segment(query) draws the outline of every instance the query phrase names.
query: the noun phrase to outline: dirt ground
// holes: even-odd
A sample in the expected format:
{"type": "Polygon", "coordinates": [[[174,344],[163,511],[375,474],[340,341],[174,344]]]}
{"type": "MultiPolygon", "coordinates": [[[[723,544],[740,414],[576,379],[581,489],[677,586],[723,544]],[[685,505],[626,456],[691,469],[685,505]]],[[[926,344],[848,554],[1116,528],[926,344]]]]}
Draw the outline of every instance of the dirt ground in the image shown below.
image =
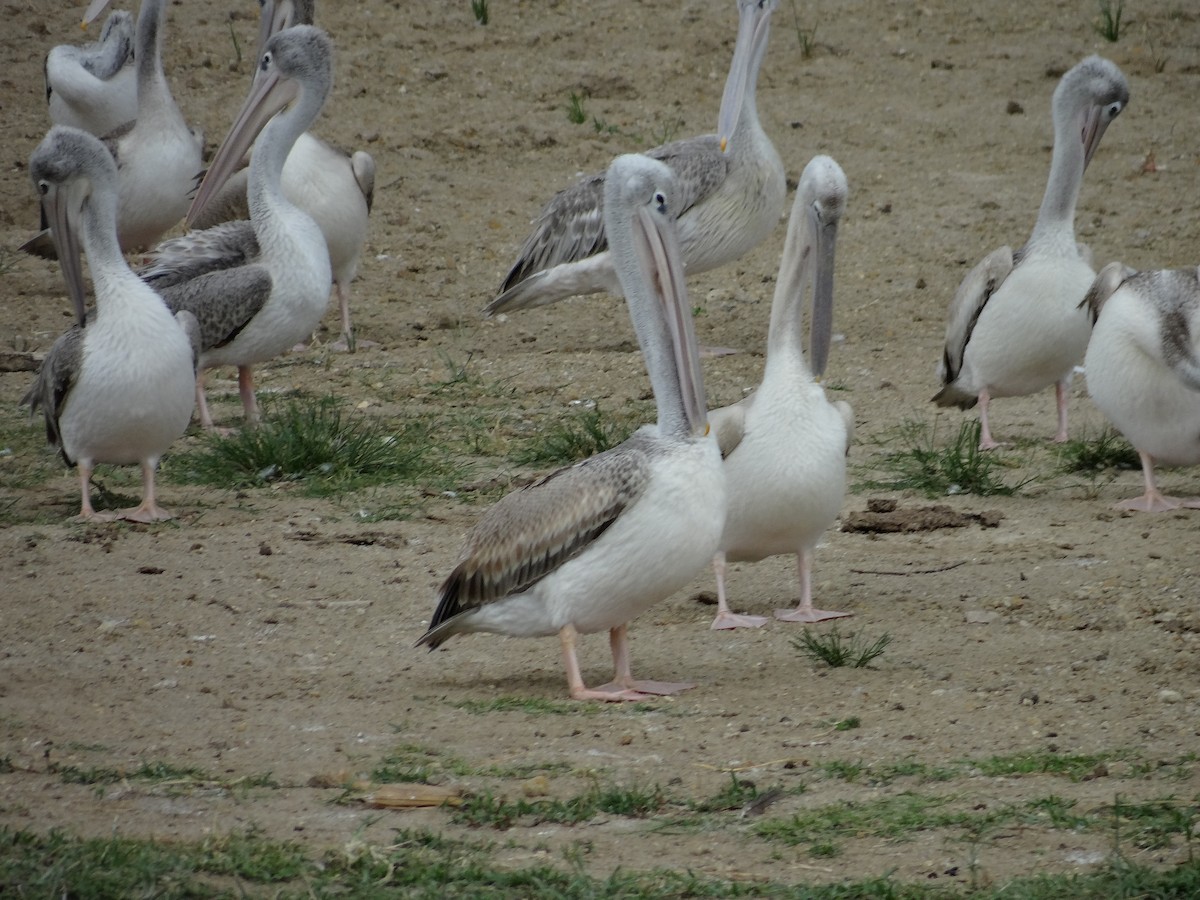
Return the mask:
{"type": "MultiPolygon", "coordinates": [[[[643,677],[698,681],[698,688],[645,709],[569,707],[556,641],[467,636],[432,654],[413,649],[433,609],[436,589],[485,504],[429,492],[409,518],[365,522],[382,492],[313,500],[283,486],[238,492],[177,485],[164,471],[159,498],[180,517],[161,526],[76,525],[77,483],[65,469],[28,487],[6,476],[0,542],[0,753],[0,825],[187,839],[250,828],[324,849],[362,840],[384,844],[403,826],[469,834],[442,809],[382,812],[334,802],[345,779],[366,776],[400,744],[467,765],[438,779],[470,790],[574,796],[593,782],[661,786],[674,797],[707,799],[737,776],[789,791],[764,817],[922,790],[972,810],[1057,795],[1093,810],[1115,801],[1200,795],[1200,772],[1174,764],[1200,750],[1200,653],[1195,514],[1121,515],[1110,504],[1141,489],[1136,470],[1093,479],[1056,473],[1052,393],[995,403],[993,424],[1014,479],[1035,478],[1017,497],[941,497],[954,512],[991,515],[958,528],[883,534],[831,530],[816,557],[817,603],[856,614],[847,625],[894,641],[871,669],[818,669],[792,646],[799,627],[773,623],[758,631],[710,632],[710,572],[632,623],[633,666],[643,677]],[[1090,779],[990,777],[968,768],[939,783],[847,781],[819,774],[829,761],[928,764],[1047,753],[1124,755],[1090,779]],[[271,773],[276,789],[167,791],[133,781],[101,787],[63,783],[56,766],[133,768],[158,760],[232,782],[271,773]],[[562,701],[558,714],[471,705],[504,698],[562,701]],[[478,774],[494,766],[546,768],[545,784],[478,774]]],[[[646,395],[647,383],[622,303],[601,295],[484,322],[479,317],[542,202],[578,175],[663,138],[712,131],[736,30],[734,0],[493,2],[488,26],[476,25],[468,3],[362,1],[317,9],[338,50],[336,90],[316,133],[373,154],[379,169],[371,232],[352,300],[359,336],[376,344],[351,355],[318,348],[258,369],[261,389],[327,391],[385,420],[443,407],[486,408],[495,448],[587,401],[615,410],[646,395]],[[585,96],[586,124],[567,121],[570,94],[585,96]],[[460,368],[470,389],[434,390],[460,368]]],[[[992,2],[782,2],[759,84],[759,111],[793,182],[814,153],[837,157],[852,185],[837,261],[835,343],[828,376],[856,411],[855,469],[878,457],[901,421],[933,422],[946,441],[964,416],[932,408],[947,302],[968,266],[997,245],[1022,243],[1035,219],[1050,159],[1050,95],[1061,72],[1092,51],[1111,57],[1130,78],[1131,104],[1108,131],[1086,177],[1075,224],[1097,258],[1150,269],[1197,264],[1200,105],[1200,16],[1175,1],[1131,4],[1115,45],[1097,35],[1095,2],[1038,2],[1022,13],[992,2]],[[798,31],[815,29],[815,49],[805,58],[798,31]]],[[[915,830],[905,841],[846,833],[841,855],[828,859],[754,836],[750,819],[728,818],[720,832],[662,829],[613,815],[578,826],[517,827],[502,835],[500,857],[516,866],[586,844],[589,871],[679,866],[717,877],[801,883],[885,874],[914,881],[973,863],[990,878],[1087,869],[1113,848],[1113,834],[1012,826],[972,844],[942,830],[915,830]]],[[[0,244],[15,248],[38,219],[25,161],[47,128],[40,64],[51,45],[80,39],[75,10],[3,0],[0,87],[5,137],[0,179],[0,244]]],[[[167,72],[184,113],[218,141],[246,90],[258,10],[252,2],[181,3],[170,6],[167,72]]],[[[757,381],[784,226],[740,263],[690,279],[700,341],[742,351],[704,362],[711,405],[733,402],[757,381]]],[[[0,349],[44,350],[70,320],[57,266],[22,258],[0,280],[0,349]]],[[[52,458],[16,404],[32,374],[0,374],[0,474],[52,458]]],[[[792,559],[730,567],[733,605],[757,614],[796,602],[792,559]]],[[[1098,434],[1104,424],[1078,377],[1071,406],[1073,434],[1098,434]]],[[[235,426],[239,412],[231,371],[213,375],[217,420],[235,426]]],[[[583,643],[585,679],[608,678],[608,642],[596,635],[583,643]]],[[[529,475],[498,454],[478,458],[476,478],[529,475]]],[[[1168,492],[1200,492],[1196,472],[1163,473],[1168,492]]],[[[1167,864],[1182,859],[1182,847],[1134,852],[1140,861],[1167,864]]],[[[843,512],[863,512],[875,492],[848,493],[843,512]]],[[[136,494],[136,472],[99,476],[136,494]]],[[[886,493],[906,509],[930,502],[914,494],[886,493]]]]}

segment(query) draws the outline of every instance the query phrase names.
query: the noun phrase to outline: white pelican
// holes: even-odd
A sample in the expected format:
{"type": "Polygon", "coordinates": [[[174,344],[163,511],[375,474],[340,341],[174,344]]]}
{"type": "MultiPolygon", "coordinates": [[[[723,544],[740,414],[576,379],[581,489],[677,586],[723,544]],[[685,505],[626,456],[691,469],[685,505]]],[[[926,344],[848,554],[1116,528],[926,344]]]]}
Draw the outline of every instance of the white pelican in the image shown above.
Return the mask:
{"type": "MultiPolygon", "coordinates": [[[[297,140],[287,158],[282,172],[282,187],[285,197],[314,219],[326,240],[341,317],[343,343],[352,353],[357,347],[350,314],[350,285],[355,277],[368,230],[368,218],[373,203],[375,164],[370,154],[359,150],[350,155],[306,131],[297,140]]],[[[248,217],[247,190],[248,168],[242,168],[233,174],[202,210],[194,210],[191,220],[192,227],[203,229],[227,221],[248,217]]],[[[260,30],[260,53],[273,34],[297,24],[313,24],[314,0],[266,0],[262,4],[260,30]]]]}
{"type": "Polygon", "coordinates": [[[186,430],[193,404],[197,324],[188,313],[174,317],[157,294],[129,270],[116,239],[118,170],[110,154],[97,138],[81,130],[56,125],[35,151],[28,166],[59,250],[58,257],[79,323],[55,341],[23,402],[44,413],[48,442],[59,447],[66,463],[78,465],[82,498],[80,519],[124,518],[147,523],[172,517],[155,502],[155,469],[164,451],[186,430]],[[88,496],[91,475],[96,463],[123,465],[141,463],[144,496],[139,507],[114,513],[96,513],[88,496]],[[85,325],[83,279],[79,254],[85,252],[94,283],[96,313],[85,325]]]}
{"type": "Polygon", "coordinates": [[[281,190],[281,170],[294,141],[317,117],[332,87],[333,47],[326,33],[312,26],[295,26],[271,37],[259,62],[260,74],[197,192],[192,209],[203,209],[212,194],[238,166],[258,136],[249,174],[250,222],[231,222],[164,242],[153,251],[154,262],[139,274],[163,293],[168,302],[195,312],[205,337],[196,389],[202,425],[213,427],[203,392],[203,371],[221,365],[238,366],[240,391],[247,420],[254,423],[258,417],[251,366],[276,357],[310,335],[328,307],[331,270],[325,241],[312,218],[288,201],[281,190]]]}
{"type": "MultiPolygon", "coordinates": [[[[44,67],[46,96],[51,123],[79,128],[102,137],[137,117],[137,90],[135,68],[133,64],[134,31],[133,20],[128,11],[116,10],[109,15],[96,42],[80,46],[60,45],[52,48],[46,57],[44,67]]],[[[97,0],[85,14],[83,21],[84,27],[99,14],[102,6],[97,0]]]]}
{"type": "MultiPolygon", "coordinates": [[[[143,0],[137,20],[135,53],[137,117],[102,137],[117,161],[119,174],[118,237],[123,252],[149,248],[187,213],[189,197],[201,168],[202,137],[188,127],[172,96],[163,69],[161,56],[167,0],[143,0]]],[[[53,249],[42,233],[22,246],[23,250],[49,256],[53,249]]],[[[106,4],[98,0],[88,9],[99,11],[106,4]]]]}
{"type": "Polygon", "coordinates": [[[1094,279],[1089,249],[1075,241],[1073,219],[1083,175],[1107,127],[1128,103],[1129,91],[1125,77],[1113,62],[1091,55],[1064,74],[1054,94],[1052,107],[1055,135],[1049,177],[1036,223],[1027,244],[1015,253],[1006,245],[990,253],[964,278],[950,306],[944,351],[938,370],[943,387],[932,400],[939,405],[969,408],[979,402],[981,422],[981,450],[999,446],[992,436],[987,415],[991,398],[1031,394],[1053,384],[1056,391],[1058,418],[1057,443],[1067,439],[1067,392],[1074,367],[1081,362],[1088,343],[1091,323],[1079,303],[1094,279]]]}
{"type": "Polygon", "coordinates": [[[818,539],[840,512],[845,488],[846,458],[853,425],[852,410],[845,402],[830,403],[817,379],[823,373],[832,331],[833,277],[837,230],[849,192],[842,168],[829,156],[817,156],[805,167],[796,192],[773,299],[763,380],[755,391],[739,403],[709,413],[725,460],[728,508],[724,531],[713,564],[717,580],[719,609],[711,628],[759,627],[767,619],[730,613],[725,593],[725,561],[757,561],[776,554],[796,554],[801,600],[795,610],[775,610],[776,619],[811,623],[851,615],[812,607],[811,558],[818,539]],[[813,294],[811,325],[812,371],[806,363],[802,346],[803,300],[810,283],[813,294]]]}
{"type": "MultiPolygon", "coordinates": [[[[758,73],[767,48],[771,16],[779,0],[739,0],[739,31],[719,113],[718,132],[674,142],[649,150],[646,154],[671,166],[678,184],[678,199],[674,205],[683,260],[689,275],[713,269],[740,257],[762,242],[774,227],[783,212],[787,188],[781,159],[759,122],[755,97],[758,73]]],[[[608,250],[602,208],[605,174],[591,175],[559,193],[543,208],[495,299],[483,310],[485,315],[545,305],[570,296],[604,291],[619,293],[618,280],[608,250]]]]}
{"type": "Polygon", "coordinates": [[[1158,512],[1184,507],[1200,509],[1200,498],[1178,498],[1162,495],[1155,483],[1154,464],[1193,465],[1200,462],[1200,270],[1194,269],[1135,272],[1118,262],[1104,266],[1084,301],[1096,322],[1084,361],[1089,393],[1097,406],[1137,449],[1142,463],[1145,485],[1144,495],[1116,503],[1118,509],[1158,512]]]}
{"type": "Polygon", "coordinates": [[[609,168],[605,188],[605,216],[616,267],[645,359],[658,409],[658,425],[644,426],[620,446],[558,471],[500,500],[472,529],[455,568],[443,585],[429,629],[417,642],[433,649],[457,633],[481,631],[517,636],[559,635],[572,699],[638,700],[692,686],[633,681],[627,647],[627,622],[686,583],[710,560],[720,535],[725,503],[724,475],[716,441],[708,434],[702,378],[671,207],[677,188],[669,167],[640,155],[619,156],[609,168]],[[574,648],[577,634],[609,629],[615,671],[613,683],[594,689],[585,688],[574,648]]]}

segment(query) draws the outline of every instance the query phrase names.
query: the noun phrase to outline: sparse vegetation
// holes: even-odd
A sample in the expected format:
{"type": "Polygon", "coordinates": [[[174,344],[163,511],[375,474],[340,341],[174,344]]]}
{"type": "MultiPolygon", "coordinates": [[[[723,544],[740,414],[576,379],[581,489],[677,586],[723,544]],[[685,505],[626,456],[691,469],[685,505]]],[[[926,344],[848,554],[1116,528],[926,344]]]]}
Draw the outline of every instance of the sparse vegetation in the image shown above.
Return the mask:
{"type": "Polygon", "coordinates": [[[815,47],[815,37],[817,30],[816,24],[808,28],[801,24],[795,0],[792,0],[791,5],[793,24],[802,58],[808,59],[812,57],[815,47]]]}
{"type": "Polygon", "coordinates": [[[624,417],[609,418],[598,405],[590,408],[585,407],[573,412],[567,417],[548,426],[544,431],[528,442],[524,448],[514,455],[514,462],[524,465],[562,465],[584,459],[617,446],[631,435],[636,427],[624,417]]]}
{"type": "Polygon", "coordinates": [[[567,112],[568,120],[573,124],[582,124],[587,121],[588,116],[584,107],[585,95],[571,92],[568,103],[567,112]]]}
{"type": "Polygon", "coordinates": [[[1058,451],[1060,470],[1066,473],[1082,473],[1095,474],[1112,469],[1140,469],[1140,460],[1136,451],[1120,433],[1111,428],[1106,428],[1097,436],[1071,439],[1061,445],[1058,451]]]}
{"type": "Polygon", "coordinates": [[[1001,479],[999,471],[1007,465],[1001,456],[979,449],[980,425],[978,420],[964,421],[949,446],[937,446],[937,425],[909,419],[876,440],[879,445],[886,448],[871,468],[892,473],[891,479],[871,479],[855,485],[856,490],[884,489],[917,491],[929,497],[963,494],[1009,496],[1017,493],[1033,479],[1027,477],[1016,484],[1010,484],[1001,479]]]}
{"type": "Polygon", "coordinates": [[[1118,42],[1121,31],[1121,24],[1123,9],[1123,0],[1099,0],[1100,19],[1096,27],[1097,32],[1106,40],[1113,43],[1118,42]]]}
{"type": "Polygon", "coordinates": [[[792,644],[814,662],[821,662],[831,667],[865,667],[881,655],[892,640],[892,636],[886,633],[871,642],[861,631],[844,635],[835,627],[826,632],[816,632],[806,627],[800,637],[792,639],[792,644]]]}
{"type": "Polygon", "coordinates": [[[488,0],[471,0],[471,6],[472,12],[478,24],[484,26],[489,25],[489,9],[488,0]]]}
{"type": "Polygon", "coordinates": [[[381,421],[362,414],[343,412],[340,400],[332,397],[313,399],[304,397],[279,401],[267,400],[263,408],[264,420],[258,427],[243,429],[231,435],[206,435],[200,449],[175,455],[169,474],[178,481],[229,487],[255,487],[277,482],[301,482],[311,494],[320,495],[387,482],[429,483],[445,476],[447,467],[434,458],[426,427],[411,421],[394,430],[381,421]]]}

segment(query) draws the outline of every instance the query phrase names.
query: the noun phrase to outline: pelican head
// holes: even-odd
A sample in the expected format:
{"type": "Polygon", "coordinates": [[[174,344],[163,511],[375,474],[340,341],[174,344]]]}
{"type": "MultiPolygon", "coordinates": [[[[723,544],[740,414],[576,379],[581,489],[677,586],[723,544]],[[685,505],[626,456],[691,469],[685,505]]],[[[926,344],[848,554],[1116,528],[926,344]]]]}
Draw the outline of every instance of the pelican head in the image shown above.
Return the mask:
{"type": "Polygon", "coordinates": [[[270,38],[280,31],[298,25],[313,25],[316,0],[259,0],[260,10],[260,26],[257,46],[260,59],[270,38]]]}
{"type": "Polygon", "coordinates": [[[1106,129],[1128,103],[1130,97],[1128,82],[1118,66],[1102,57],[1093,55],[1084,59],[1064,75],[1055,91],[1052,106],[1055,123],[1063,122],[1082,143],[1085,169],[1094,154],[1106,129]]]}
{"type": "Polygon", "coordinates": [[[259,134],[275,115],[286,109],[294,111],[297,118],[296,136],[314,120],[332,87],[333,45],[326,33],[314,26],[296,25],[272,36],[259,60],[257,73],[251,91],[226,137],[214,157],[190,207],[186,221],[190,226],[233,173],[240,167],[259,134]]]}
{"type": "Polygon", "coordinates": [[[771,15],[778,5],[778,0],[739,0],[739,27],[733,56],[720,107],[717,131],[722,152],[726,150],[730,138],[737,125],[746,98],[755,88],[758,71],[766,51],[769,36],[771,15]]]}
{"type": "Polygon", "coordinates": [[[93,135],[73,127],[57,126],[52,128],[32,154],[29,165],[30,175],[48,221],[69,295],[80,326],[85,325],[85,289],[80,258],[85,214],[90,208],[112,219],[108,224],[115,241],[116,225],[115,196],[118,176],[115,162],[106,147],[93,135]]]}
{"type": "Polygon", "coordinates": [[[708,433],[707,406],[672,204],[677,193],[674,175],[665,164],[639,154],[618,156],[610,166],[605,179],[604,207],[605,227],[620,282],[647,365],[659,410],[659,431],[696,436],[708,433]]]}
{"type": "MultiPolygon", "coordinates": [[[[811,253],[813,265],[813,298],[810,331],[810,363],[814,376],[820,378],[826,366],[832,335],[833,301],[833,280],[837,234],[840,220],[844,212],[848,196],[847,179],[840,165],[829,156],[817,156],[810,161],[802,174],[797,191],[792,221],[796,221],[796,211],[803,209],[805,227],[809,236],[808,246],[800,252],[811,253]]],[[[792,242],[792,227],[790,223],[787,241],[792,242]]]]}

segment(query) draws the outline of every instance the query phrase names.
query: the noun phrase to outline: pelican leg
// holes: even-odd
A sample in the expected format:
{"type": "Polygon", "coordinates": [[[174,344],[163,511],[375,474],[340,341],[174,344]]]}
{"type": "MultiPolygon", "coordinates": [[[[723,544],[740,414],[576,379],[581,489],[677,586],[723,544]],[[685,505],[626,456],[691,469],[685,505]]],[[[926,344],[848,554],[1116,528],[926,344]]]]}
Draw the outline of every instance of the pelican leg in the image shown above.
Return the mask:
{"type": "Polygon", "coordinates": [[[610,642],[614,665],[614,681],[595,690],[600,691],[612,691],[625,692],[638,695],[627,699],[645,699],[645,695],[668,695],[678,693],[694,687],[694,683],[676,683],[636,680],[632,677],[628,648],[627,625],[623,624],[610,631],[610,642]]]}
{"type": "Polygon", "coordinates": [[[259,421],[259,411],[255,395],[252,370],[250,366],[238,366],[239,393],[242,401],[246,420],[249,424],[256,425],[259,421]]]}
{"type": "Polygon", "coordinates": [[[647,695],[612,684],[598,689],[589,689],[584,685],[575,648],[577,633],[574,627],[568,624],[561,629],[559,634],[564,666],[566,671],[571,699],[579,700],[626,701],[635,701],[648,699],[647,695]]]}
{"type": "Polygon", "coordinates": [[[90,460],[77,460],[77,467],[80,479],[81,493],[81,513],[76,517],[76,521],[111,521],[116,517],[112,514],[95,512],[90,499],[90,481],[94,467],[90,460]]]}
{"type": "Polygon", "coordinates": [[[718,603],[718,613],[710,626],[711,630],[733,629],[739,627],[762,627],[767,621],[766,617],[753,616],[734,614],[730,611],[727,601],[725,586],[726,555],[723,551],[719,551],[714,555],[712,564],[717,583],[718,603]]]}
{"type": "Polygon", "coordinates": [[[811,623],[852,616],[854,613],[821,610],[813,607],[811,577],[811,553],[809,549],[803,548],[797,552],[797,565],[801,594],[800,605],[794,610],[775,610],[775,618],[783,621],[811,623]]]}
{"type": "Polygon", "coordinates": [[[356,342],[351,321],[349,305],[349,285],[344,285],[339,281],[335,281],[335,289],[338,297],[342,324],[342,336],[348,352],[353,353],[357,351],[356,342]]]}
{"type": "Polygon", "coordinates": [[[1162,494],[1157,487],[1153,459],[1149,454],[1139,451],[1144,477],[1145,491],[1142,496],[1125,500],[1114,504],[1114,509],[1148,512],[1161,512],[1181,508],[1200,508],[1200,498],[1178,498],[1162,494]]]}
{"type": "Polygon", "coordinates": [[[990,396],[986,388],[979,392],[978,401],[980,412],[981,430],[979,450],[991,450],[1002,446],[992,438],[989,425],[988,411],[990,396]]]}
{"type": "Polygon", "coordinates": [[[1056,382],[1055,387],[1056,401],[1058,424],[1058,429],[1051,442],[1062,443],[1068,441],[1067,420],[1067,408],[1069,397],[1069,376],[1068,379],[1056,382]]]}
{"type": "Polygon", "coordinates": [[[214,430],[214,424],[206,400],[204,383],[206,378],[207,370],[202,369],[196,373],[196,403],[202,427],[206,430],[210,431],[214,430]]]}
{"type": "Polygon", "coordinates": [[[143,482],[143,499],[138,507],[120,511],[117,517],[131,521],[146,523],[169,520],[174,518],[173,514],[158,505],[155,496],[155,474],[158,461],[157,458],[141,462],[141,467],[143,482]]]}

